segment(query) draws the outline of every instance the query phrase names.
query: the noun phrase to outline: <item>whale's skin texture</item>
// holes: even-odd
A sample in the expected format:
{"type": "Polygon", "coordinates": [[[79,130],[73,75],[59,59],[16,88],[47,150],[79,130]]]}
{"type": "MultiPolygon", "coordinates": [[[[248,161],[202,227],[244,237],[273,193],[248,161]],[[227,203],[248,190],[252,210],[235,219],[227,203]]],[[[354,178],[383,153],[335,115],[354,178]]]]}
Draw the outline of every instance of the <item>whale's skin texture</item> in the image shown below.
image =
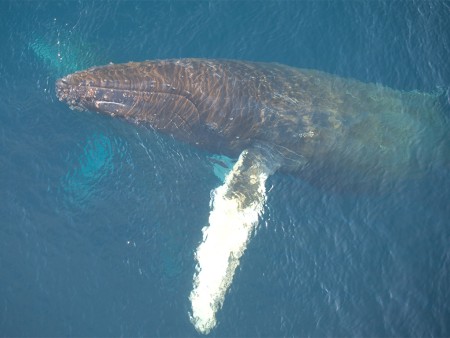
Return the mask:
{"type": "Polygon", "coordinates": [[[297,175],[323,186],[354,186],[385,182],[402,177],[417,177],[429,163],[438,162],[449,168],[448,121],[436,95],[395,90],[378,84],[370,84],[329,74],[321,71],[295,68],[279,64],[226,60],[192,59],[177,59],[137,62],[97,67],[69,75],[57,81],[57,96],[75,109],[90,110],[147,124],[178,139],[214,153],[237,157],[244,150],[258,144],[265,144],[280,162],[279,170],[297,175]]]}

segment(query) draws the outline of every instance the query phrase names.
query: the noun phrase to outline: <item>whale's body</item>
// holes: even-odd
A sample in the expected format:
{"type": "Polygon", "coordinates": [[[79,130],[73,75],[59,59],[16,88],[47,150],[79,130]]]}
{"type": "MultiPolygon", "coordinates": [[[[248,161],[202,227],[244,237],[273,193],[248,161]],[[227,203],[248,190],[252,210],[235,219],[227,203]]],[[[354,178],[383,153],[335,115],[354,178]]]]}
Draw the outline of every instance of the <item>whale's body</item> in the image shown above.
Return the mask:
{"type": "Polygon", "coordinates": [[[204,229],[204,239],[196,253],[198,264],[191,295],[192,307],[191,319],[198,330],[205,333],[215,326],[215,313],[221,306],[228,287],[265,202],[265,182],[268,176],[277,170],[297,175],[325,187],[354,187],[374,185],[401,178],[416,177],[436,163],[447,167],[450,160],[448,129],[448,120],[441,104],[436,96],[424,93],[400,91],[381,86],[338,77],[319,71],[293,68],[284,65],[224,60],[183,59],[130,63],[93,68],[67,76],[57,81],[57,92],[60,99],[69,103],[73,108],[90,110],[149,124],[154,128],[200,148],[239,159],[223,185],[215,190],[214,205],[209,218],[210,226],[204,229]]]}
{"type": "Polygon", "coordinates": [[[280,170],[315,180],[317,173],[326,171],[334,175],[320,175],[321,184],[335,184],[338,176],[340,186],[366,184],[381,177],[406,177],[417,174],[417,158],[414,153],[419,147],[426,147],[423,160],[429,162],[433,156],[438,156],[436,146],[444,138],[439,101],[433,95],[415,92],[408,93],[381,86],[337,77],[320,71],[299,69],[277,64],[254,63],[238,61],[184,59],[178,60],[152,61],[104,66],[70,75],[58,82],[58,96],[73,106],[123,117],[148,124],[179,139],[212,152],[237,157],[244,150],[256,144],[264,144],[272,148],[272,152],[280,155],[280,170]],[[417,136],[425,131],[433,130],[432,139],[417,136]],[[414,144],[414,140],[427,143],[414,144]]]}

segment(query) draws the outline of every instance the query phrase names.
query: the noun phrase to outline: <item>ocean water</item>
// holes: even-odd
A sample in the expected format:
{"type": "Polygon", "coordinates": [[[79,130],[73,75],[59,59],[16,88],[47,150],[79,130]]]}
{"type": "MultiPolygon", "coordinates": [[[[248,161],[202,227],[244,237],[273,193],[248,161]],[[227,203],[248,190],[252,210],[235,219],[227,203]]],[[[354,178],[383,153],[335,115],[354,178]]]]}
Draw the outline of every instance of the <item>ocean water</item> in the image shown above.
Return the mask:
{"type": "MultiPolygon", "coordinates": [[[[209,223],[211,191],[219,186],[232,162],[184,144],[144,126],[139,126],[91,113],[70,110],[55,97],[54,81],[60,76],[95,65],[142,60],[187,57],[222,58],[283,63],[295,67],[316,69],[365,82],[374,82],[400,90],[441,94],[450,87],[450,3],[445,1],[149,1],[145,2],[1,1],[0,6],[0,236],[0,336],[201,336],[190,322],[190,301],[195,265],[194,253],[202,239],[201,228],[209,223]]],[[[326,191],[298,178],[276,173],[266,181],[267,199],[256,230],[240,263],[210,336],[449,336],[450,328],[450,167],[429,164],[436,169],[412,180],[395,182],[381,194],[362,191],[326,191]]]]}

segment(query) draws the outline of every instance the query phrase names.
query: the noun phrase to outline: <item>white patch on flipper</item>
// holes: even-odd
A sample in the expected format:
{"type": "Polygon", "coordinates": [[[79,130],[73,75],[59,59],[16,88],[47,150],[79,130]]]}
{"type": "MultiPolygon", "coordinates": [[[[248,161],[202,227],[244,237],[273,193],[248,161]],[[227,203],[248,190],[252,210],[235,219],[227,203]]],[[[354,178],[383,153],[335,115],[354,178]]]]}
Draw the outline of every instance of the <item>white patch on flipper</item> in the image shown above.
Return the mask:
{"type": "Polygon", "coordinates": [[[199,332],[205,334],[209,333],[216,324],[216,313],[222,306],[226,292],[231,284],[236,269],[239,264],[239,260],[246,248],[254,229],[258,223],[259,216],[263,211],[266,195],[265,182],[272,171],[265,166],[264,161],[258,162],[251,162],[251,167],[243,167],[244,161],[249,152],[244,150],[230,173],[226,176],[224,184],[212,191],[212,208],[209,218],[209,225],[203,228],[203,240],[197,249],[195,256],[197,263],[193,281],[193,289],[189,297],[192,307],[191,321],[199,332]],[[232,186],[238,176],[242,175],[244,169],[249,183],[248,189],[252,189],[250,203],[243,203],[243,195],[238,191],[234,191],[232,186]]]}

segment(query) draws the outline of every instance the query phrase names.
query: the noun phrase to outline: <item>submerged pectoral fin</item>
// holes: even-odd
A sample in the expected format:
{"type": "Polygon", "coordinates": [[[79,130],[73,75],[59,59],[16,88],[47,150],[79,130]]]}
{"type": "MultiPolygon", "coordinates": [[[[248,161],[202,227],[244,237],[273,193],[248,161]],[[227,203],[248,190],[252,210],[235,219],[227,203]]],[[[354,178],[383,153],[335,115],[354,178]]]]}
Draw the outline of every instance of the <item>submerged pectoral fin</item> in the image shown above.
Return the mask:
{"type": "Polygon", "coordinates": [[[190,297],[192,308],[191,321],[199,332],[207,334],[216,324],[215,314],[222,306],[226,292],[231,284],[235,270],[239,264],[239,260],[245,250],[259,217],[262,212],[266,197],[265,183],[269,175],[279,168],[279,162],[272,156],[267,156],[269,150],[262,146],[252,148],[242,152],[238,160],[226,177],[223,185],[213,190],[209,226],[203,227],[203,240],[197,249],[195,256],[197,261],[196,272],[194,276],[193,287],[190,297]]]}

